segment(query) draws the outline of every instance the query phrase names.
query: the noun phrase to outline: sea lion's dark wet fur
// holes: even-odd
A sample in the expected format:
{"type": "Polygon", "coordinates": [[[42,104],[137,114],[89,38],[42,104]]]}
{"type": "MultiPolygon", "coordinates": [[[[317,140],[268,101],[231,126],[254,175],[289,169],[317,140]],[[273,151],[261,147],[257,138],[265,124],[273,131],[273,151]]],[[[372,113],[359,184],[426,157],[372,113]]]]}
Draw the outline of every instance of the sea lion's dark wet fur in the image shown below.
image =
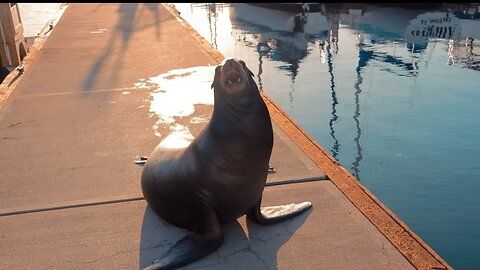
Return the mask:
{"type": "Polygon", "coordinates": [[[214,91],[214,109],[211,119],[201,134],[194,139],[188,147],[174,150],[158,145],[149,157],[142,172],[142,190],[146,200],[155,212],[170,223],[194,232],[178,242],[157,262],[148,269],[168,269],[184,265],[207,255],[219,247],[223,241],[223,231],[221,225],[236,219],[245,214],[252,220],[262,224],[271,224],[299,214],[307,209],[310,205],[293,207],[285,214],[273,214],[270,218],[260,212],[261,197],[266,182],[273,143],[273,134],[270,116],[253,78],[253,74],[241,60],[230,59],[216,67],[214,80],[212,84],[214,91]]]}

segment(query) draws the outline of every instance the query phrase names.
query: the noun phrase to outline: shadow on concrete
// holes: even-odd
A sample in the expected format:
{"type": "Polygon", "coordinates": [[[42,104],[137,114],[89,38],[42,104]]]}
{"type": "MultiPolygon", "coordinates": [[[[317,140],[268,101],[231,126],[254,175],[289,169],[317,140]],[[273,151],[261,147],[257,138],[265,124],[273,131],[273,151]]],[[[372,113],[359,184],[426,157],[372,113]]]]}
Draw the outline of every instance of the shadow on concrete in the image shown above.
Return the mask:
{"type": "MultiPolygon", "coordinates": [[[[142,13],[144,9],[141,4],[135,3],[120,3],[117,12],[120,12],[120,17],[115,27],[112,31],[108,44],[104,49],[102,55],[98,58],[85,79],[83,86],[83,90],[92,90],[100,74],[104,69],[107,63],[108,62],[112,62],[112,69],[108,72],[110,75],[109,82],[114,83],[117,81],[118,76],[122,63],[130,44],[133,32],[138,31],[151,26],[155,24],[157,36],[158,38],[160,35],[160,15],[158,9],[160,4],[156,3],[147,3],[143,4],[149,11],[154,13],[155,18],[155,22],[151,24],[145,23],[141,21],[143,17],[142,13]],[[115,45],[120,45],[119,52],[115,51],[116,47],[115,45]]],[[[100,4],[99,5],[95,10],[99,8],[100,4]]]]}
{"type": "Polygon", "coordinates": [[[158,37],[160,37],[160,15],[158,9],[158,7],[159,3],[144,3],[144,4],[150,11],[154,13],[155,17],[156,35],[158,37]]]}
{"type": "Polygon", "coordinates": [[[118,64],[123,57],[128,47],[129,39],[133,30],[134,21],[138,5],[136,2],[132,4],[119,4],[118,12],[120,13],[120,18],[114,30],[101,56],[97,60],[88,74],[84,82],[83,89],[86,90],[91,90],[95,84],[101,71],[106,62],[110,59],[114,46],[118,41],[122,41],[122,47],[120,53],[116,55],[112,55],[115,57],[115,64],[111,74],[116,77],[115,74],[118,73],[118,64]]]}
{"type": "MultiPolygon", "coordinates": [[[[268,226],[264,226],[251,222],[247,218],[246,225],[247,234],[238,221],[245,218],[241,218],[224,226],[225,240],[221,247],[213,253],[199,260],[184,267],[184,269],[277,269],[277,259],[279,250],[305,222],[312,210],[308,210],[306,213],[278,224],[268,226]]],[[[145,211],[141,234],[139,257],[139,270],[147,266],[167,252],[169,248],[187,233],[187,231],[173,226],[157,216],[155,212],[147,205],[145,211]]]]}

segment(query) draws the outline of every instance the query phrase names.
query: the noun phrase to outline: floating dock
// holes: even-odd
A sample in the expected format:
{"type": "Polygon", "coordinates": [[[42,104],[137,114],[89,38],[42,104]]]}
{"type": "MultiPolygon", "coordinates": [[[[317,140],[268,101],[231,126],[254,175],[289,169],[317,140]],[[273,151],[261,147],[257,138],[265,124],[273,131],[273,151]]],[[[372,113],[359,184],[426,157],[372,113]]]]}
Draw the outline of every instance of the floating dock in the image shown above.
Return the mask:
{"type": "MultiPolygon", "coordinates": [[[[83,4],[71,3],[48,35],[37,38],[24,61],[24,72],[13,71],[0,86],[0,252],[0,269],[141,269],[167,251],[185,232],[168,224],[156,216],[143,199],[140,186],[141,167],[133,162],[137,155],[148,155],[161,140],[151,130],[157,119],[151,117],[148,106],[151,90],[134,86],[140,81],[176,69],[198,66],[217,65],[224,57],[210,45],[167,4],[83,4]]],[[[225,242],[216,252],[185,267],[185,269],[452,269],[449,265],[345,169],[338,164],[324,148],[313,140],[268,97],[264,96],[272,117],[275,141],[271,163],[277,172],[269,175],[263,198],[264,206],[310,200],[314,207],[296,218],[271,226],[262,226],[249,222],[243,217],[225,226],[225,242]]],[[[196,106],[194,115],[178,119],[196,136],[206,123],[192,124],[190,118],[211,113],[212,105],[196,106]]],[[[169,134],[170,126],[160,125],[157,131],[161,134],[169,134]]]]}

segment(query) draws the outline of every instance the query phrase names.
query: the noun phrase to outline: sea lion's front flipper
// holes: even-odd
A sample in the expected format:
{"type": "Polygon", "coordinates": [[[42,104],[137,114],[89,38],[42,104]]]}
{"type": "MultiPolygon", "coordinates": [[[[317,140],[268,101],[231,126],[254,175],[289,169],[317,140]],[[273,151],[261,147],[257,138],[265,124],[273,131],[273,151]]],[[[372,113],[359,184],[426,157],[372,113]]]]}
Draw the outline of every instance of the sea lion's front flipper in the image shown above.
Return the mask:
{"type": "Polygon", "coordinates": [[[251,220],[259,224],[266,225],[277,223],[290,218],[298,215],[302,213],[308,209],[312,206],[311,202],[294,203],[285,205],[261,207],[261,199],[258,204],[247,212],[247,217],[251,220]]]}
{"type": "Polygon", "coordinates": [[[222,227],[214,210],[209,207],[201,228],[201,234],[193,233],[186,236],[174,244],[161,258],[154,261],[152,265],[147,266],[144,270],[174,269],[195,261],[201,259],[217,249],[223,243],[224,235],[222,227]]]}

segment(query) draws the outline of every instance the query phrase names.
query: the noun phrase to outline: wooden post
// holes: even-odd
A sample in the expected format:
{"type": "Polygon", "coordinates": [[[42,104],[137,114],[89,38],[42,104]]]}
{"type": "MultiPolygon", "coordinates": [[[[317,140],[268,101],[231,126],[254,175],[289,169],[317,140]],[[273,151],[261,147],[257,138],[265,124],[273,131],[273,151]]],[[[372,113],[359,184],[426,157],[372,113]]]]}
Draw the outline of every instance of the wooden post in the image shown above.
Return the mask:
{"type": "Polygon", "coordinates": [[[2,67],[11,67],[20,65],[24,57],[26,56],[25,39],[23,35],[23,25],[20,16],[17,3],[0,3],[0,54],[2,67]]]}

